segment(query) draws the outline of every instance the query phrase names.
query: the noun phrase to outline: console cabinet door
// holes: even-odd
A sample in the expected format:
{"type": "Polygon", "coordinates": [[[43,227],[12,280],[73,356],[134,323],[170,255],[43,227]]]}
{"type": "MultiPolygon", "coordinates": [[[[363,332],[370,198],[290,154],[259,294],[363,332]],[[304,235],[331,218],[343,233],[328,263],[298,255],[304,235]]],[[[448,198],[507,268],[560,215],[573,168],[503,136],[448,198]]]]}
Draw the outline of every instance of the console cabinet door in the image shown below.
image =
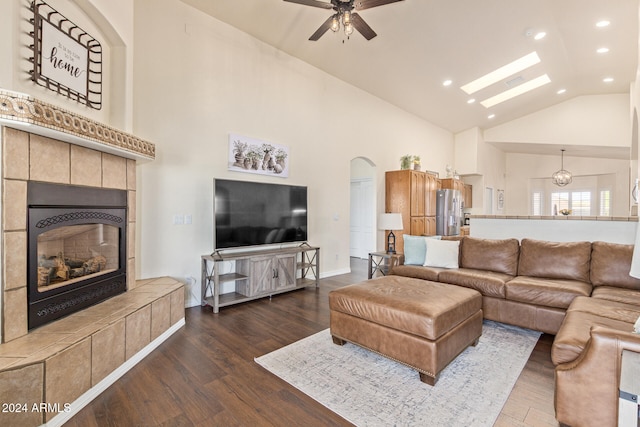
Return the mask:
{"type": "Polygon", "coordinates": [[[296,254],[290,255],[276,255],[273,259],[273,267],[275,272],[274,287],[276,291],[297,286],[296,285],[296,254]]]}
{"type": "Polygon", "coordinates": [[[272,266],[273,264],[273,256],[264,256],[242,261],[242,274],[248,275],[248,288],[244,294],[247,296],[253,296],[261,294],[267,294],[273,290],[275,274],[272,266]]]}

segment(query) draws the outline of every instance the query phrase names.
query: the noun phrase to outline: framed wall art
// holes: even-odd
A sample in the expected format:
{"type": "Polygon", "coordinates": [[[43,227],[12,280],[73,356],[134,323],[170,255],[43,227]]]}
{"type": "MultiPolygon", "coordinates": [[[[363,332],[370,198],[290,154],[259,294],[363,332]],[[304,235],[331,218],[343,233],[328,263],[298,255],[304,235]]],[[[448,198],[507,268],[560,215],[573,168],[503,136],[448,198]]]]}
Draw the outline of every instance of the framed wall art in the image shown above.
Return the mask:
{"type": "Polygon", "coordinates": [[[33,43],[30,47],[34,55],[31,59],[33,66],[31,73],[34,82],[71,99],[95,109],[102,109],[102,45],[94,38],[43,1],[37,0],[31,3],[33,29],[32,33],[33,43]]]}
{"type": "Polygon", "coordinates": [[[234,171],[266,175],[272,175],[285,178],[289,173],[289,147],[243,136],[231,133],[229,134],[228,169],[234,171]]]}

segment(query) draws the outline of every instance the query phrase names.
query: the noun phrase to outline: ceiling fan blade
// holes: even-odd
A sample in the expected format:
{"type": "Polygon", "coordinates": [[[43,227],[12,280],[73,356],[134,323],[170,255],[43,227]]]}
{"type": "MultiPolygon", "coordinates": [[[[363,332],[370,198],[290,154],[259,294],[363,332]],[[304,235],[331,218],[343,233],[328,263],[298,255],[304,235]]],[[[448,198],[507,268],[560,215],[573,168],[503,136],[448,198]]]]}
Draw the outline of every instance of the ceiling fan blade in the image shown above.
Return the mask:
{"type": "Polygon", "coordinates": [[[380,6],[404,0],[354,0],[354,8],[357,10],[362,10],[366,9],[380,6]]]}
{"type": "Polygon", "coordinates": [[[304,5],[321,8],[328,9],[333,9],[334,5],[331,3],[327,3],[316,0],[284,0],[285,2],[289,2],[304,5]]]}
{"type": "Polygon", "coordinates": [[[311,36],[309,39],[311,41],[317,41],[331,26],[333,18],[333,16],[332,16],[326,20],[311,36]]]}
{"type": "Polygon", "coordinates": [[[351,17],[354,28],[360,32],[364,36],[366,40],[370,40],[378,35],[375,32],[357,13],[352,13],[351,17]]]}

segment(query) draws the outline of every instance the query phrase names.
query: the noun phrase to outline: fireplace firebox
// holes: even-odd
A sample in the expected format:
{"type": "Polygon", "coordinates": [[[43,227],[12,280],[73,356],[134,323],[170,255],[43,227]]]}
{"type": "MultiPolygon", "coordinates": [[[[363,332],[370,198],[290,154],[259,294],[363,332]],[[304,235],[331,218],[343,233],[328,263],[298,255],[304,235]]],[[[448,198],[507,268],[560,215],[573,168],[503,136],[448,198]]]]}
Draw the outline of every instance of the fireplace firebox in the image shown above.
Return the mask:
{"type": "Polygon", "coordinates": [[[126,254],[127,192],[123,190],[107,189],[34,182],[29,182],[27,191],[28,219],[28,328],[32,329],[85,308],[126,291],[126,254]]]}

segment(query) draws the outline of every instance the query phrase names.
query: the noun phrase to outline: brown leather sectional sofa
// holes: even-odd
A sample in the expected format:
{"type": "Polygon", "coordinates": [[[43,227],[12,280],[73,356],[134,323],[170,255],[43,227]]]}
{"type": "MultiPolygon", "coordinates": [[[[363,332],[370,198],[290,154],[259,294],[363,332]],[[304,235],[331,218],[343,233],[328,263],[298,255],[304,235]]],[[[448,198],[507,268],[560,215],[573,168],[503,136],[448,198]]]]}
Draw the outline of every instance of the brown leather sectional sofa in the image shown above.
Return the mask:
{"type": "Polygon", "coordinates": [[[411,265],[400,265],[393,268],[391,274],[418,278],[472,288],[480,292],[483,297],[484,318],[556,335],[552,349],[552,360],[556,368],[556,386],[555,395],[556,417],[561,424],[572,426],[617,426],[618,392],[621,355],[624,348],[640,353],[640,334],[633,334],[633,324],[640,315],[640,280],[629,276],[633,246],[601,242],[569,242],[563,243],[525,239],[520,242],[516,239],[495,240],[467,237],[460,239],[459,256],[459,269],[448,269],[411,265]]]}

